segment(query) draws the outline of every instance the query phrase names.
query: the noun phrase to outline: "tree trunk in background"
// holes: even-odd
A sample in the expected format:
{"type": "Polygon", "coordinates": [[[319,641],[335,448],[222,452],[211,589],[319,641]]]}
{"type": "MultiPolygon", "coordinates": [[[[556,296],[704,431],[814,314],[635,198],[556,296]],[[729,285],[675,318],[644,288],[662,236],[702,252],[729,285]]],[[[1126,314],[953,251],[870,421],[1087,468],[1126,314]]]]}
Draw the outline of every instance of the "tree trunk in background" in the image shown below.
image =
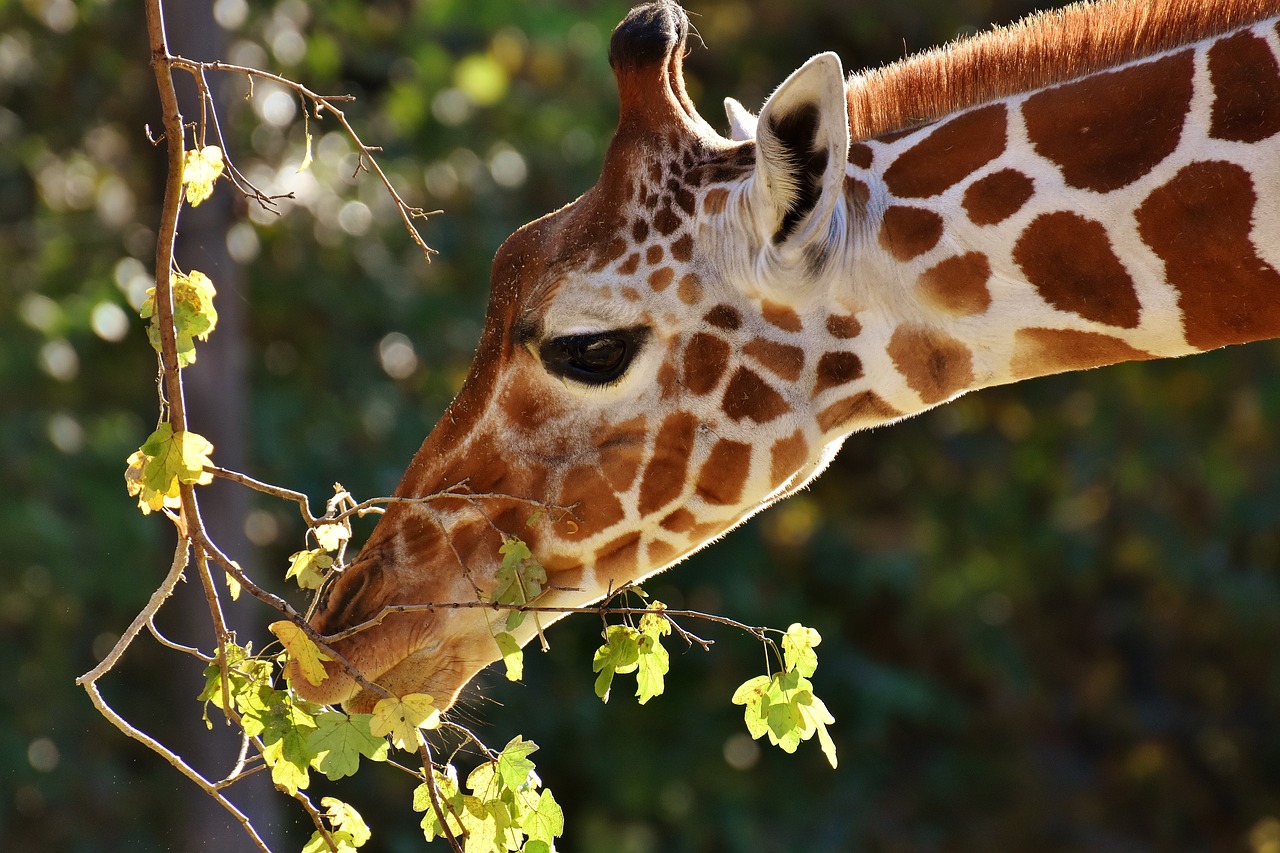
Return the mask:
{"type": "MultiPolygon", "coordinates": [[[[191,428],[213,442],[215,463],[234,470],[246,470],[248,459],[246,412],[247,384],[244,299],[241,272],[227,251],[227,230],[236,222],[234,190],[226,180],[219,182],[213,197],[198,207],[182,210],[175,256],[183,269],[205,272],[217,288],[218,325],[208,341],[199,345],[197,362],[183,372],[191,428]]],[[[181,708],[187,746],[181,750],[207,778],[221,778],[233,765],[240,746],[239,731],[225,725],[222,715],[210,708],[213,731],[206,730],[193,699],[204,685],[197,671],[187,668],[183,679],[174,681],[176,707],[181,708]]],[[[243,527],[250,505],[247,489],[217,480],[197,493],[210,537],[227,553],[252,572],[254,557],[243,527]]],[[[166,5],[170,50],[196,60],[226,59],[226,34],[212,17],[212,3],[195,0],[170,0],[166,5]]],[[[185,849],[229,853],[256,849],[244,831],[222,807],[198,790],[185,786],[185,849]]],[[[258,773],[228,792],[270,846],[279,840],[280,800],[267,773],[258,773]]],[[[193,566],[177,592],[177,614],[183,624],[172,629],[176,639],[207,648],[212,634],[210,614],[193,566]]],[[[200,114],[197,91],[189,76],[179,72],[174,75],[184,120],[195,120],[200,114]]],[[[252,640],[259,649],[263,644],[250,625],[239,623],[228,611],[228,627],[237,633],[240,644],[252,640]]],[[[226,118],[225,74],[209,77],[220,115],[226,118]]],[[[222,573],[214,567],[214,582],[224,590],[222,573]]]]}

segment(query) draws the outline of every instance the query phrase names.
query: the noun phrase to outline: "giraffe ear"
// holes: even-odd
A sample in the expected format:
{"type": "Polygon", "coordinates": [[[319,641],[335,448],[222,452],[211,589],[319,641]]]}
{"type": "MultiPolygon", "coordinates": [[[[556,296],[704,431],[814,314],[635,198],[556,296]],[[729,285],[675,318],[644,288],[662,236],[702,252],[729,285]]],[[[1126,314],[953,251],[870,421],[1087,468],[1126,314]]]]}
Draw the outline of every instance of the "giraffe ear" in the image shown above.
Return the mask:
{"type": "Polygon", "coordinates": [[[757,144],[755,175],[757,203],[762,207],[761,218],[772,230],[772,239],[776,246],[802,245],[815,237],[823,238],[842,191],[849,145],[848,115],[842,66],[836,54],[824,53],[813,57],[797,70],[769,97],[758,118],[755,136],[757,144]]]}
{"type": "Polygon", "coordinates": [[[735,142],[748,141],[754,139],[756,134],[757,119],[737,100],[731,97],[725,97],[724,105],[730,128],[730,139],[735,142]]]}

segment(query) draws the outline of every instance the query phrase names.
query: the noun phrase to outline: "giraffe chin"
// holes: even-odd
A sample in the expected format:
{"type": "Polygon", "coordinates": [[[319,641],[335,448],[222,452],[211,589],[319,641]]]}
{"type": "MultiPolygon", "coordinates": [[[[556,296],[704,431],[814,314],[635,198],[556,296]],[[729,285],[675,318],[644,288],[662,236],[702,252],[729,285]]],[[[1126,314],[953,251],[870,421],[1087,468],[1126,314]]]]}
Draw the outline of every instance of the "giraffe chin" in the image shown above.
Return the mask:
{"type": "MultiPolygon", "coordinates": [[[[376,685],[394,696],[402,696],[414,693],[422,693],[432,696],[436,707],[443,711],[453,706],[464,687],[488,662],[476,667],[456,659],[442,659],[438,648],[420,650],[408,656],[373,681],[376,685]]],[[[349,714],[371,713],[382,695],[375,692],[357,687],[356,693],[341,701],[342,708],[349,714]]]]}

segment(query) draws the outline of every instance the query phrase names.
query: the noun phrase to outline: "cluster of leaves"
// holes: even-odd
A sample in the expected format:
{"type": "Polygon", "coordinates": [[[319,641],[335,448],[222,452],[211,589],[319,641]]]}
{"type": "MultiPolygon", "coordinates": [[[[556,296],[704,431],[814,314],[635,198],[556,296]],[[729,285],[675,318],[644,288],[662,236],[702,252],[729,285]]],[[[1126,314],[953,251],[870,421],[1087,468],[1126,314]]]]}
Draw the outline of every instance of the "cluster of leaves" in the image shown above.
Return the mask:
{"type": "Polygon", "coordinates": [[[745,705],[744,717],[748,731],[755,740],[767,734],[770,742],[789,753],[795,752],[800,742],[817,735],[823,752],[832,767],[837,767],[836,748],[825,726],[834,723],[834,718],[820,699],[815,695],[809,678],[817,668],[816,646],[822,641],[819,632],[794,622],[788,629],[782,640],[784,669],[769,675],[761,675],[744,682],[734,693],[732,702],[745,705]]]}
{"type": "Polygon", "coordinates": [[[664,677],[669,670],[669,655],[660,640],[671,632],[671,623],[662,613],[666,606],[654,600],[649,606],[650,611],[641,617],[638,628],[627,624],[608,625],[603,632],[605,643],[594,654],[592,668],[598,674],[594,687],[597,696],[607,703],[614,675],[636,672],[637,681],[636,697],[641,704],[662,693],[665,687],[664,677]]]}
{"type": "Polygon", "coordinates": [[[500,853],[520,849],[527,853],[549,853],[554,850],[554,839],[562,834],[564,827],[563,811],[549,789],[540,790],[541,782],[529,757],[539,747],[517,735],[501,751],[478,766],[468,775],[465,786],[469,793],[463,793],[452,764],[444,772],[433,770],[436,792],[442,803],[448,825],[448,833],[431,804],[431,791],[425,782],[414,791],[413,810],[426,812],[421,824],[426,840],[452,835],[465,838],[465,853],[500,853]]]}
{"type": "Polygon", "coordinates": [[[494,638],[500,650],[508,680],[519,681],[523,676],[523,654],[519,643],[512,633],[521,625],[529,614],[521,608],[532,603],[544,593],[547,576],[545,569],[533,555],[525,542],[517,537],[507,536],[499,550],[502,559],[496,577],[496,586],[490,600],[495,604],[511,607],[506,616],[505,630],[495,633],[494,638]]]}

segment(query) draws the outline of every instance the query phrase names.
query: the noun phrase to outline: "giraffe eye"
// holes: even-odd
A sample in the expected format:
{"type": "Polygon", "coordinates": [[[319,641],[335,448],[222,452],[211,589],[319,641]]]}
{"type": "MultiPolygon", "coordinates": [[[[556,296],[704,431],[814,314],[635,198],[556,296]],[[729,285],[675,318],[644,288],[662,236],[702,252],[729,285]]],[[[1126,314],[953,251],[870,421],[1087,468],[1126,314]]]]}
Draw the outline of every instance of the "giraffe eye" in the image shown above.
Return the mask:
{"type": "Polygon", "coordinates": [[[559,376],[589,385],[604,385],[617,379],[625,372],[647,336],[649,329],[642,327],[596,333],[571,335],[554,338],[540,345],[539,354],[547,370],[559,376]]]}

